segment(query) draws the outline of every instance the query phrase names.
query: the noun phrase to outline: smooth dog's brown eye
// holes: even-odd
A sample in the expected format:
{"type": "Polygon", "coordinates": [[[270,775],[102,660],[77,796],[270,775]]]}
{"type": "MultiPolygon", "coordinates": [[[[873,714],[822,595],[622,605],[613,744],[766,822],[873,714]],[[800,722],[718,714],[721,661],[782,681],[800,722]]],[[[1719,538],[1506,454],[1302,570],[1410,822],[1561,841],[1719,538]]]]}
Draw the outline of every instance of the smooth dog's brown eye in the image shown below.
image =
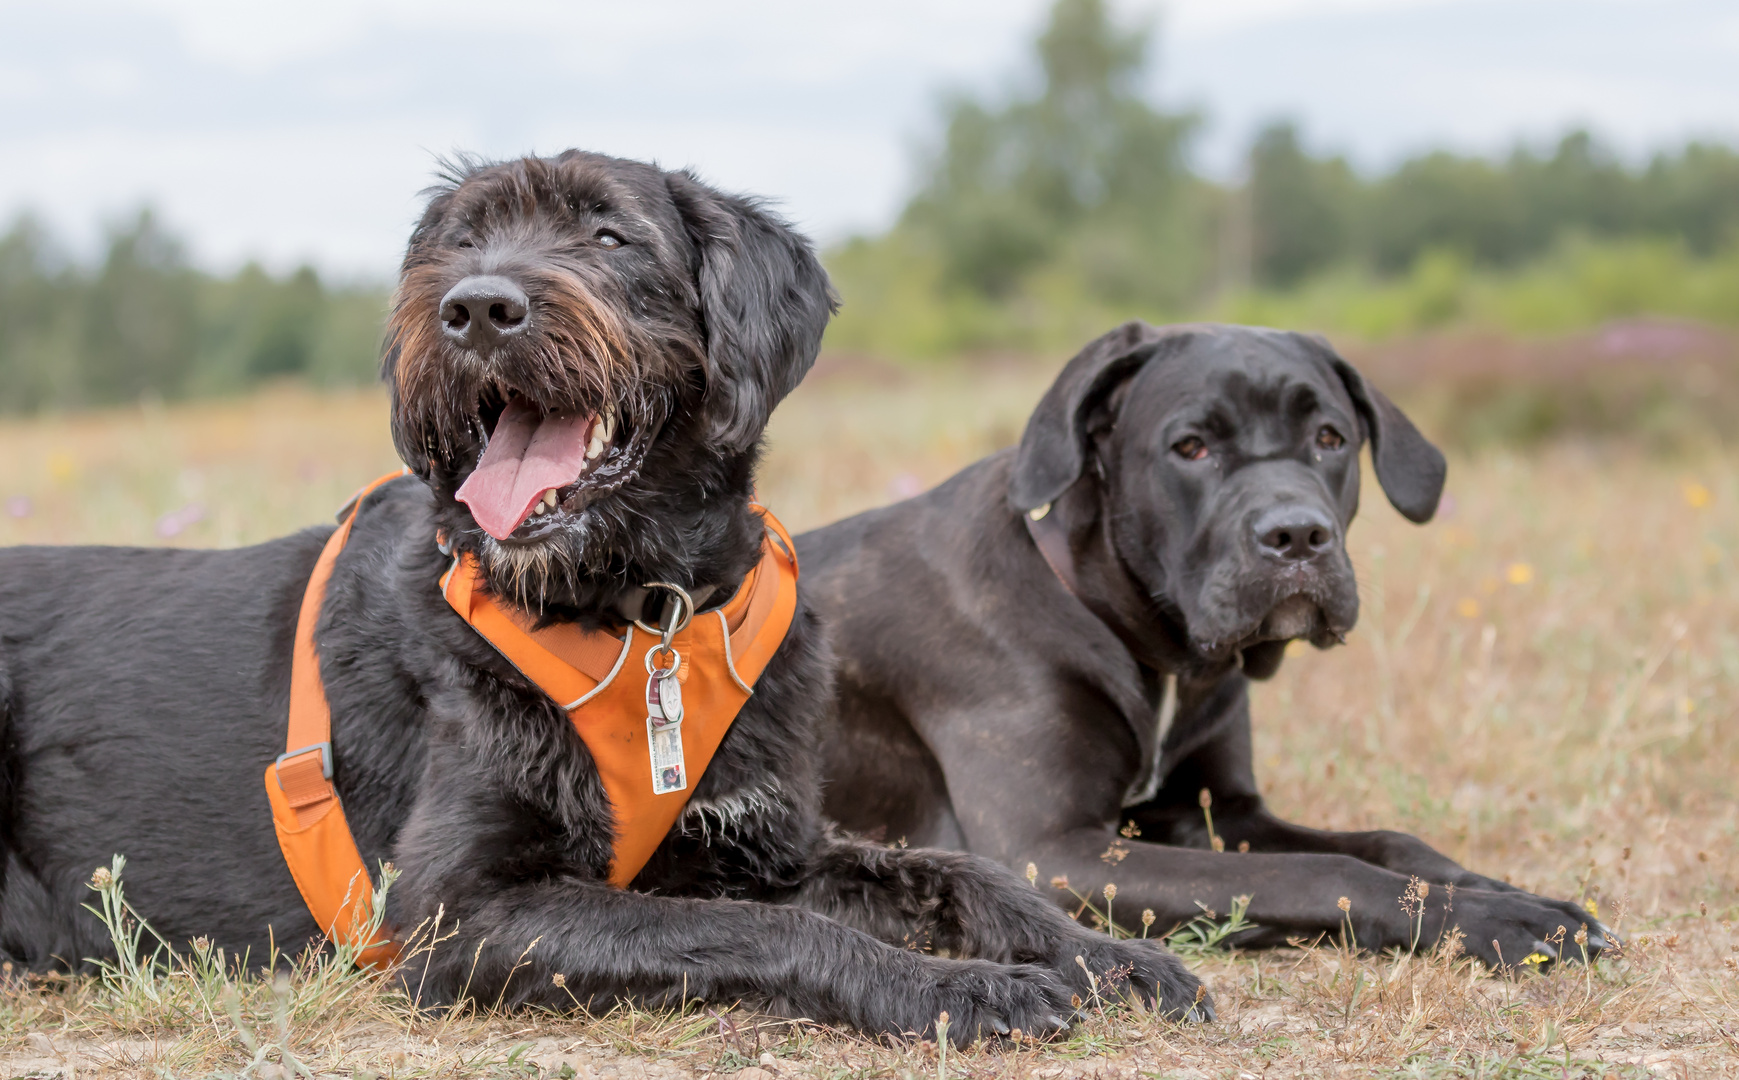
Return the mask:
{"type": "Polygon", "coordinates": [[[623,245],[622,239],[614,233],[609,231],[602,231],[597,234],[596,239],[600,246],[607,248],[615,248],[623,245]]]}
{"type": "Polygon", "coordinates": [[[1341,448],[1345,442],[1343,436],[1331,426],[1325,425],[1319,429],[1316,438],[1316,444],[1322,449],[1335,450],[1341,448]]]}
{"type": "Polygon", "coordinates": [[[1208,449],[1204,441],[1198,437],[1192,436],[1183,439],[1173,445],[1172,450],[1185,459],[1194,461],[1204,459],[1208,454],[1208,449]]]}

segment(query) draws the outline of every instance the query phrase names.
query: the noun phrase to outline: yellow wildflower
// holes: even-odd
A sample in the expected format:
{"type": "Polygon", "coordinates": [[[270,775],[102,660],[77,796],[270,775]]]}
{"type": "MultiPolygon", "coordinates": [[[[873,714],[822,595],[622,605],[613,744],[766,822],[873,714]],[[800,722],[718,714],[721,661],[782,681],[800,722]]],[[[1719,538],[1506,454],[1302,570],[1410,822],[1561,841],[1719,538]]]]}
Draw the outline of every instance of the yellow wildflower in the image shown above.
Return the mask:
{"type": "Polygon", "coordinates": [[[50,455],[47,461],[47,470],[50,476],[55,482],[64,484],[73,480],[78,472],[78,465],[75,459],[69,454],[63,451],[56,451],[50,455]]]}

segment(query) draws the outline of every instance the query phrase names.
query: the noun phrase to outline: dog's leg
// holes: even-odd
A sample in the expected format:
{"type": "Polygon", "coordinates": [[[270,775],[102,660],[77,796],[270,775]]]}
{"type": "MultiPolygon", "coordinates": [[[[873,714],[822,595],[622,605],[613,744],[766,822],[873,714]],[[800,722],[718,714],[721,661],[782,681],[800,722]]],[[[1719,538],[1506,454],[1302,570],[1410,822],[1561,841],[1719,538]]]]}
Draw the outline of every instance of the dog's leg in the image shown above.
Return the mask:
{"type": "Polygon", "coordinates": [[[1181,680],[1177,729],[1212,732],[1211,736],[1172,766],[1155,798],[1124,811],[1124,824],[1133,824],[1143,840],[1179,846],[1205,848],[1211,846],[1199,793],[1209,791],[1215,832],[1230,851],[1245,845],[1254,852],[1346,855],[1405,876],[1415,876],[1433,884],[1494,891],[1517,891],[1511,886],[1468,870],[1414,836],[1388,830],[1338,832],[1311,828],[1285,821],[1266,810],[1254,777],[1247,679],[1236,671],[1213,683],[1192,685],[1181,680]]]}
{"type": "MultiPolygon", "coordinates": [[[[723,1008],[739,1000],[774,1012],[872,1032],[932,1034],[938,1015],[949,1013],[950,1037],[962,1043],[1017,1027],[1036,1033],[1056,1032],[1068,1024],[1070,990],[1046,967],[985,960],[953,961],[898,948],[808,909],[772,901],[790,896],[820,833],[778,816],[812,807],[772,807],[736,822],[733,843],[688,851],[702,865],[711,849],[729,865],[705,866],[699,880],[673,882],[677,895],[614,888],[601,880],[595,844],[609,835],[606,827],[555,828],[564,811],[584,826],[586,817],[609,821],[581,802],[531,809],[548,791],[602,795],[575,780],[584,758],[556,755],[534,739],[577,739],[564,719],[560,725],[527,725],[518,744],[488,741],[497,732],[480,724],[432,740],[424,786],[394,852],[403,874],[388,897],[388,919],[404,931],[439,920],[453,935],[405,965],[407,988],[432,1001],[472,1000],[560,1008],[628,1000],[657,1006],[698,999],[723,1008]],[[539,759],[556,764],[548,775],[514,787],[492,782],[498,752],[509,745],[519,756],[506,764],[539,759]]],[[[754,725],[758,715],[747,710],[737,723],[754,725]]],[[[733,735],[756,735],[753,725],[733,735]]]]}
{"type": "Polygon", "coordinates": [[[1234,939],[1236,944],[1256,947],[1282,944],[1294,937],[1339,936],[1349,925],[1357,945],[1371,950],[1429,948],[1457,927],[1464,934],[1463,950],[1491,966],[1514,965],[1532,952],[1579,960],[1575,936],[1584,925],[1588,929],[1587,952],[1591,957],[1609,944],[1601,926],[1574,904],[1516,892],[1430,887],[1421,907],[1411,912],[1402,904],[1411,883],[1408,876],[1341,854],[1219,852],[1162,846],[1119,837],[1108,828],[1070,831],[1036,847],[1032,855],[1042,877],[1065,876],[1072,892],[1057,888],[1052,896],[1066,908],[1081,907],[1077,894],[1100,904],[1105,884],[1117,884],[1114,914],[1120,924],[1139,932],[1138,914],[1150,909],[1156,916],[1148,933],[1159,937],[1211,910],[1223,918],[1237,896],[1249,897],[1246,918],[1257,926],[1234,939]]]}
{"type": "Polygon", "coordinates": [[[1169,1016],[1212,1019],[1212,1003],[1178,958],[1152,942],[1113,939],[1069,919],[1037,889],[994,862],[964,853],[882,846],[853,838],[833,836],[822,840],[812,872],[803,882],[796,902],[896,945],[926,947],[949,954],[1009,963],[1049,965],[1085,1000],[1096,991],[1107,997],[1130,990],[1169,1016]]]}
{"type": "MultiPolygon", "coordinates": [[[[1342,832],[1314,829],[1284,821],[1266,809],[1254,779],[1247,678],[1235,672],[1216,683],[1192,686],[1182,683],[1179,716],[1212,735],[1171,768],[1156,798],[1123,811],[1123,833],[1141,838],[1116,845],[1134,852],[1109,875],[1122,883],[1137,864],[1156,863],[1175,876],[1182,865],[1201,859],[1199,885],[1186,904],[1154,910],[1179,919],[1194,918],[1196,900],[1223,913],[1233,894],[1253,895],[1249,918],[1271,928],[1263,940],[1274,944],[1291,934],[1338,933],[1345,917],[1337,908],[1341,896],[1348,899],[1359,944],[1374,949],[1431,945],[1448,928],[1458,926],[1466,933],[1466,950],[1492,964],[1513,963],[1532,952],[1580,959],[1574,936],[1586,924],[1590,957],[1606,947],[1611,932],[1575,904],[1531,894],[1467,870],[1414,836],[1387,830],[1342,832]],[[1254,867],[1288,859],[1297,876],[1264,897],[1254,867]],[[1402,912],[1400,899],[1413,877],[1429,886],[1422,919],[1402,912]],[[1208,791],[1214,831],[1227,855],[1213,856],[1207,821],[1199,795],[1208,791]],[[1539,948],[1563,928],[1558,947],[1539,948]],[[1251,876],[1238,869],[1250,860],[1251,876]],[[1188,855],[1174,848],[1199,849],[1188,855]]],[[[1105,852],[1117,838],[1096,832],[1093,841],[1105,852]]]]}
{"type": "Polygon", "coordinates": [[[937,1016],[948,1013],[951,1038],[962,1044],[1016,1027],[1035,1033],[1055,1033],[1068,1025],[1069,992],[1049,971],[1040,966],[943,959],[893,947],[848,926],[797,907],[754,902],[660,897],[574,880],[491,888],[477,903],[447,908],[443,919],[459,931],[424,955],[412,955],[402,975],[408,989],[433,1003],[470,998],[484,1004],[529,1004],[558,1009],[628,1000],[659,1008],[700,1000],[722,1006],[741,1001],[781,1014],[893,1035],[914,1033],[933,1038],[937,1016]]]}
{"type": "MultiPolygon", "coordinates": [[[[1261,804],[1214,796],[1216,833],[1230,849],[1260,852],[1346,855],[1396,873],[1435,884],[1499,892],[1521,892],[1515,886],[1469,871],[1415,836],[1391,830],[1341,832],[1309,828],[1280,819],[1261,804]]],[[[1207,846],[1205,819],[1198,808],[1194,823],[1201,823],[1201,846],[1207,846]]]]}

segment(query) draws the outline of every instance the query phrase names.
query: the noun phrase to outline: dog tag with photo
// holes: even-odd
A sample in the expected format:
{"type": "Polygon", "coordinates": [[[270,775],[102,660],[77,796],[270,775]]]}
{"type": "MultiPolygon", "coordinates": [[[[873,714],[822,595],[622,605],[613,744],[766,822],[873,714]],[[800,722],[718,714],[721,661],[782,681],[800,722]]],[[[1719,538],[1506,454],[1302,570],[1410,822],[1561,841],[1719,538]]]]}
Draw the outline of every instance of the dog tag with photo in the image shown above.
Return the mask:
{"type": "Polygon", "coordinates": [[[653,794],[661,794],[683,790],[687,787],[680,724],[657,721],[648,716],[647,725],[651,765],[653,794]]]}
{"type": "Polygon", "coordinates": [[[646,719],[653,794],[663,794],[686,789],[687,781],[681,734],[683,707],[679,677],[680,655],[666,645],[655,645],[647,654],[646,719]],[[655,658],[661,653],[670,661],[669,666],[654,666],[655,658]]]}

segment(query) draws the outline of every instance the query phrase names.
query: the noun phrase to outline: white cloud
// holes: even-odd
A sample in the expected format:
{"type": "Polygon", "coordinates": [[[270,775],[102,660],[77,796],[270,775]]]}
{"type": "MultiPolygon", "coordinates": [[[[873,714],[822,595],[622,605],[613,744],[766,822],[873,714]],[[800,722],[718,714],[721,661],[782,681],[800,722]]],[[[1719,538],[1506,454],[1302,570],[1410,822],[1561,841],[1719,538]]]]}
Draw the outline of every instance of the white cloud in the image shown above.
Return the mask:
{"type": "Polygon", "coordinates": [[[1635,156],[1691,136],[1732,137],[1739,132],[1739,70],[1727,48],[1709,39],[1707,30],[1725,17],[1725,0],[1442,0],[1430,3],[1370,2],[1358,10],[1322,0],[1308,16],[1293,14],[1203,37],[1168,54],[1159,86],[1168,98],[1206,103],[1216,119],[1201,147],[1203,165],[1220,174],[1232,172],[1255,127],[1278,116],[1301,120],[1313,145],[1347,152],[1367,167],[1381,167],[1427,146],[1446,144],[1465,151],[1503,152],[1519,138],[1536,143],[1553,140],[1570,127],[1587,124],[1635,156]]]}

